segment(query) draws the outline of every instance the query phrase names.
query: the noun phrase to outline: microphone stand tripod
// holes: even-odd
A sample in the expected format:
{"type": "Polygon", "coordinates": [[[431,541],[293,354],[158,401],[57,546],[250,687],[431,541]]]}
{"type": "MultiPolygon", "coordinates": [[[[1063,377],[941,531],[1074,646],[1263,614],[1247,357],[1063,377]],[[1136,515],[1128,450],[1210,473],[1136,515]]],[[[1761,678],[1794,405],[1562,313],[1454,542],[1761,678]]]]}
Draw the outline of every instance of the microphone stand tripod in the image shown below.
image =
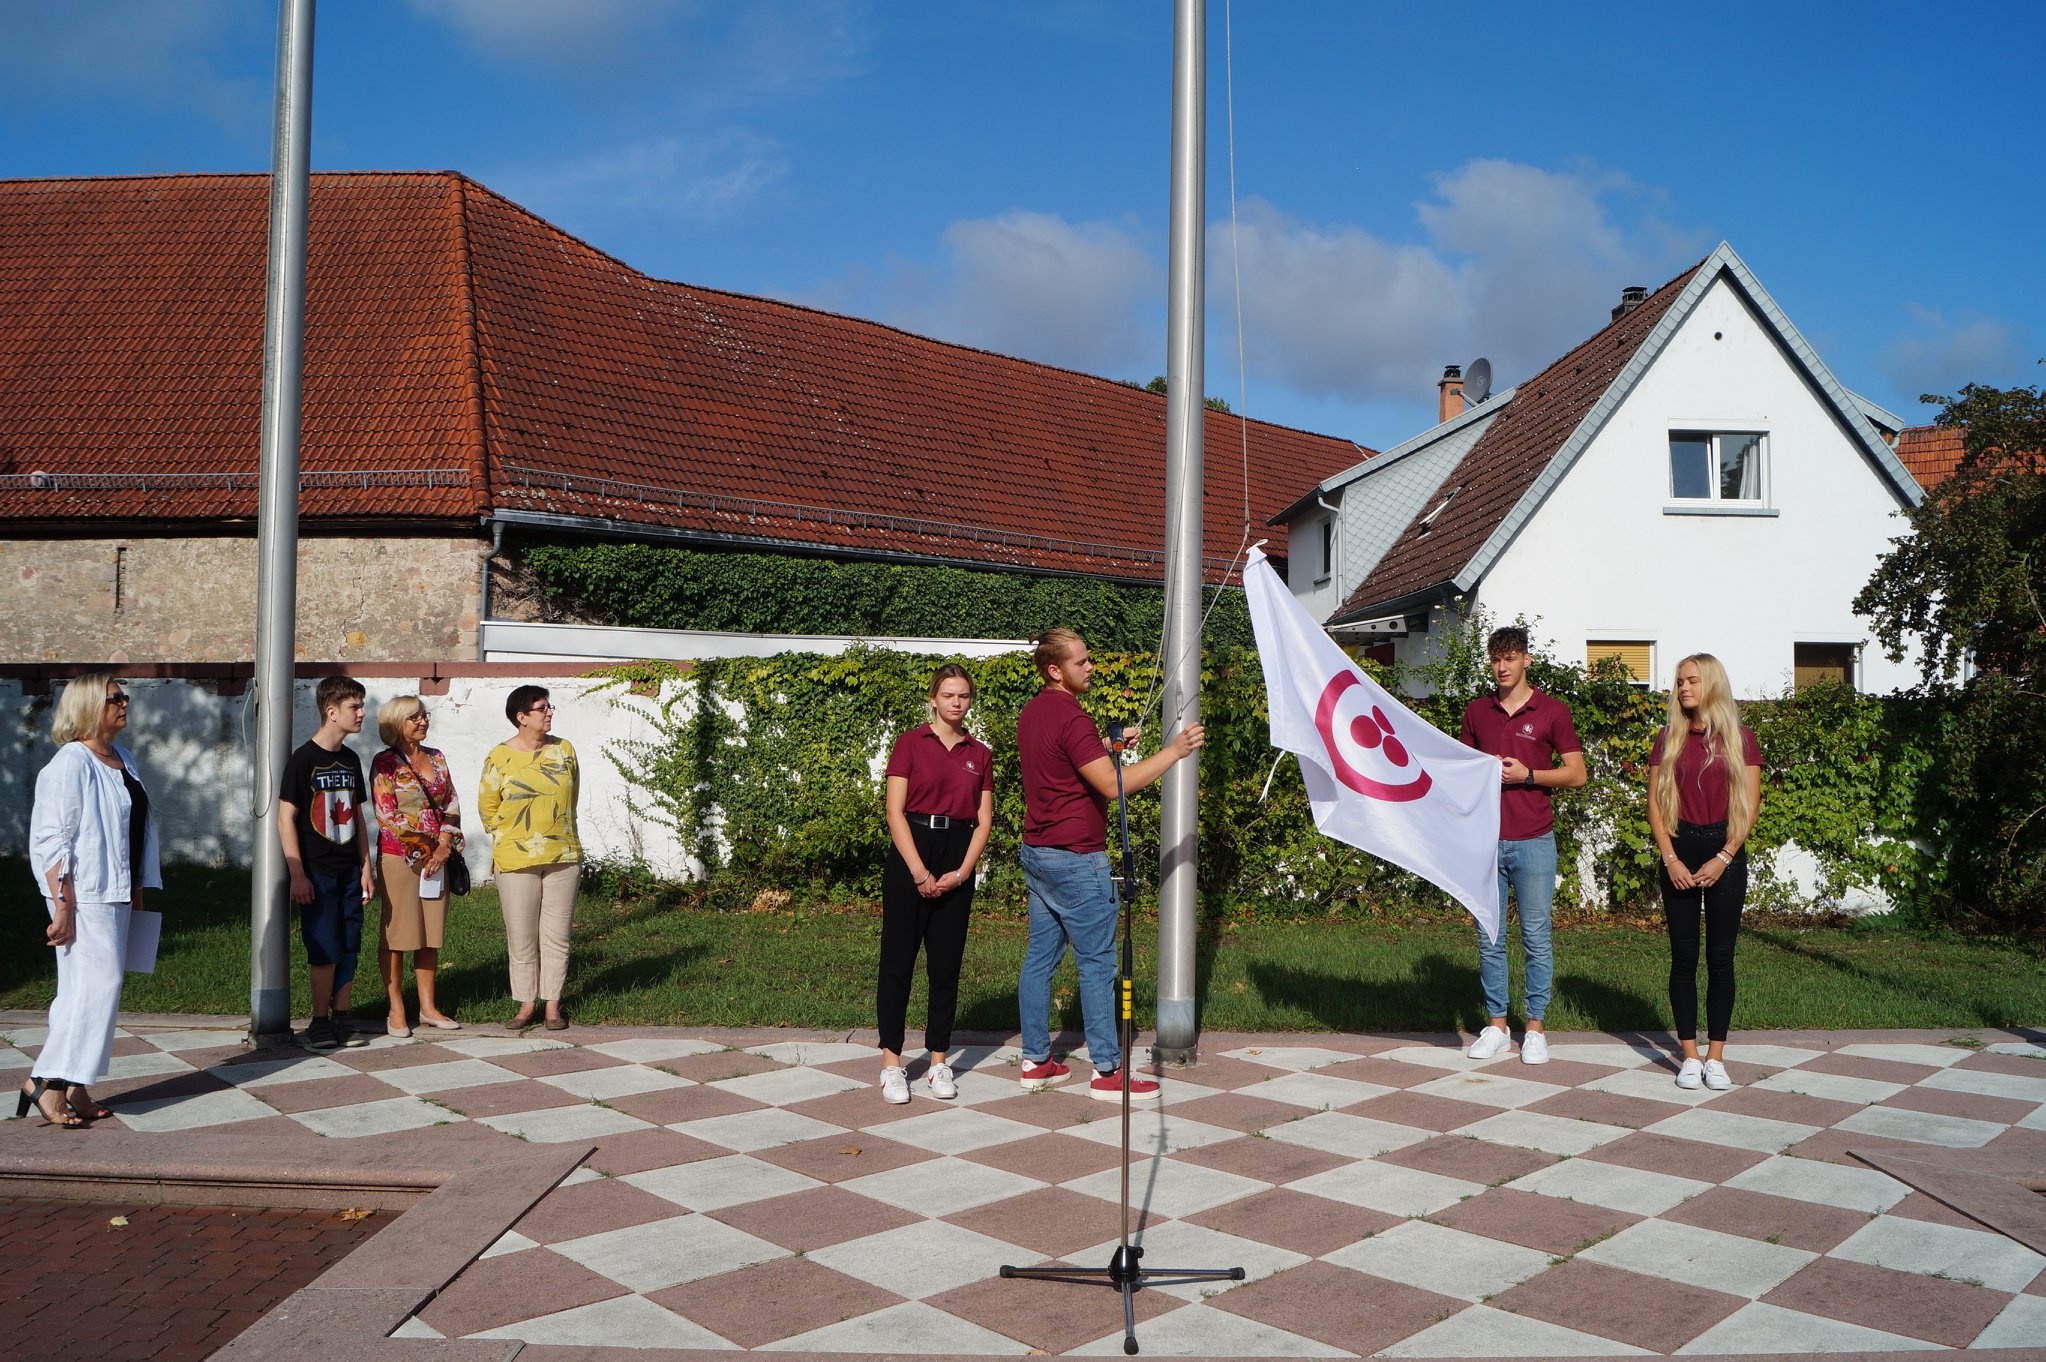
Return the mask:
{"type": "Polygon", "coordinates": [[[1110,745],[1116,773],[1122,875],[1112,877],[1121,919],[1122,939],[1118,990],[1121,1060],[1121,1228],[1119,1244],[1108,1264],[1097,1272],[1063,1267],[999,1267],[999,1277],[1109,1285],[1120,1291],[1125,1325],[1123,1352],[1132,1356],[1140,1352],[1134,1330],[1134,1293],[1148,1285],[1169,1285],[1212,1280],[1245,1280],[1244,1268],[1147,1268],[1140,1266],[1144,1248],[1131,1245],[1130,1224],[1131,1108],[1130,1087],[1133,1041],[1133,910],[1135,870],[1130,840],[1121,754],[1125,746],[1123,724],[1110,724],[1110,745]]]}

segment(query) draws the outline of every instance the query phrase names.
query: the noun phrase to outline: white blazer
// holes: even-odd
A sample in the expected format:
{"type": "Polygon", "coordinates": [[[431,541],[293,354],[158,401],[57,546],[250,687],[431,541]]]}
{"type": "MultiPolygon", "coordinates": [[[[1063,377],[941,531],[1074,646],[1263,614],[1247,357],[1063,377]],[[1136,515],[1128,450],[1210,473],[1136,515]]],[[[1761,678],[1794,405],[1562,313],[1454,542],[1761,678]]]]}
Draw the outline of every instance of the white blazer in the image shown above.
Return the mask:
{"type": "MultiPolygon", "coordinates": [[[[65,743],[37,777],[30,831],[30,858],[39,891],[47,898],[52,869],[71,873],[77,902],[129,904],[133,897],[130,864],[130,798],[120,774],[95,757],[80,741],[65,743]]],[[[153,805],[145,821],[145,839],[141,858],[142,888],[162,888],[155,813],[153,805]]],[[[116,744],[114,750],[130,775],[141,781],[131,753],[116,744]]]]}

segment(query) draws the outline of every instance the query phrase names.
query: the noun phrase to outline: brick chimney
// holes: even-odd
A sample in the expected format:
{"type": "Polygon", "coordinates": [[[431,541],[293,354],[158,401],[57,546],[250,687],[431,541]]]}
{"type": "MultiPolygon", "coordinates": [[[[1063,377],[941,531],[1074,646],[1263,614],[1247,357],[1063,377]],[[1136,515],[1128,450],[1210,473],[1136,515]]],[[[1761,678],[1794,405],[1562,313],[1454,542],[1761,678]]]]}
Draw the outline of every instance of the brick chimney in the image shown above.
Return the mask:
{"type": "Polygon", "coordinates": [[[1639,306],[1646,300],[1647,290],[1644,286],[1627,286],[1623,288],[1621,301],[1612,309],[1611,317],[1614,321],[1639,306]]]}
{"type": "Polygon", "coordinates": [[[1462,370],[1460,364],[1445,365],[1443,377],[1438,384],[1438,423],[1447,421],[1462,413],[1466,406],[1463,395],[1462,370]]]}

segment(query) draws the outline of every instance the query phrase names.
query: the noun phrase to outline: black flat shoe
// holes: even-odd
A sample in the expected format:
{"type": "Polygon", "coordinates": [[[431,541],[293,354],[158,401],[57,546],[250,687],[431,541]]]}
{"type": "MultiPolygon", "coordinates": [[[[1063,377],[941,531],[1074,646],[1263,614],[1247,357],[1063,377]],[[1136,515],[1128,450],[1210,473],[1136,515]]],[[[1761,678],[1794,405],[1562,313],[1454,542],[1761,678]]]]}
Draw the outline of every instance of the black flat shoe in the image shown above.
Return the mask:
{"type": "Polygon", "coordinates": [[[43,1119],[43,1125],[75,1130],[86,1128],[88,1122],[66,1105],[62,1117],[54,1117],[41,1099],[47,1094],[55,1090],[62,1102],[62,1089],[51,1089],[50,1080],[37,1078],[31,1080],[32,1086],[18,1094],[17,1119],[26,1118],[32,1104],[43,1119]]]}

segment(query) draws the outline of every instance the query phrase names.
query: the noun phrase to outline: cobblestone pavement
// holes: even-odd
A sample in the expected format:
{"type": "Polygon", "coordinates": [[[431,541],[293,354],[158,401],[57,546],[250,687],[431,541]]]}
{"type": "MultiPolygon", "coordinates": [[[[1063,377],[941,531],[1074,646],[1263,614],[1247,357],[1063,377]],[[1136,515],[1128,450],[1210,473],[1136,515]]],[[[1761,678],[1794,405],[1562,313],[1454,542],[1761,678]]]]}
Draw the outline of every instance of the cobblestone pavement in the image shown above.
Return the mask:
{"type": "MultiPolygon", "coordinates": [[[[1558,1035],[1549,1065],[1467,1060],[1456,1037],[1205,1037],[1199,1066],[1165,1074],[1166,1101],[1136,1114],[1132,1189],[1149,1264],[1244,1266],[1248,1281],[1142,1291],[1139,1329],[1146,1355],[1396,1357],[1718,1354],[2019,1347],[2046,1341],[2046,1257],[1850,1155],[1985,1150],[2046,1172],[2046,1048],[2033,1033],[1833,1033],[1735,1037],[1732,1091],[1678,1090],[1666,1049],[1642,1037],[1558,1035]]],[[[104,1093],[131,1131],[313,1132],[337,1140],[395,1130],[469,1142],[479,1160],[518,1141],[594,1144],[590,1159],[399,1329],[396,1336],[521,1340],[536,1345],[954,1355],[1121,1353],[1115,1297],[1096,1287],[997,1280],[1000,1264],[1105,1264],[1117,1238],[1118,1108],[1087,1097],[1084,1061],[1067,1087],[1026,1095],[1007,1046],[961,1050],[958,1099],[885,1106],[871,1043],[652,1029],[576,1029],[569,1039],[468,1030],[326,1054],[244,1054],[222,1030],[130,1027],[104,1093]]],[[[0,1057],[18,1079],[42,1035],[19,1026],[0,1057]]]]}
{"type": "Polygon", "coordinates": [[[375,1218],[351,1223],[332,1212],[7,1199],[0,1202],[0,1362],[48,1362],[88,1358],[103,1362],[198,1362],[245,1329],[292,1292],[304,1286],[382,1227],[375,1218]]]}

